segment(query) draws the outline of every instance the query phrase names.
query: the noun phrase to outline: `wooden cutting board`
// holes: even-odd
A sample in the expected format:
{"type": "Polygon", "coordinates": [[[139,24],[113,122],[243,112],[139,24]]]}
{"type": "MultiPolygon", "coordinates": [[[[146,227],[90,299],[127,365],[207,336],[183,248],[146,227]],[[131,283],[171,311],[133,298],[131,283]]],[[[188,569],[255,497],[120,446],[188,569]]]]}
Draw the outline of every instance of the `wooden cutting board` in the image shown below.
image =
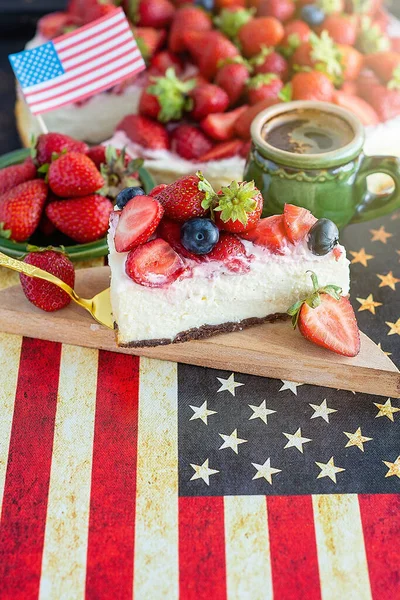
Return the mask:
{"type": "MultiPolygon", "coordinates": [[[[342,357],[313,345],[305,340],[298,332],[293,330],[289,321],[262,325],[239,332],[220,335],[204,340],[151,348],[131,349],[118,348],[115,343],[114,332],[97,324],[88,313],[73,303],[64,309],[55,313],[46,313],[30,304],[23,294],[19,285],[0,291],[0,331],[70,344],[191,364],[286,380],[400,398],[400,373],[391,360],[365,335],[361,333],[361,353],[355,358],[342,357]]],[[[76,290],[79,295],[89,298],[109,286],[109,267],[98,267],[76,271],[76,290]]]]}

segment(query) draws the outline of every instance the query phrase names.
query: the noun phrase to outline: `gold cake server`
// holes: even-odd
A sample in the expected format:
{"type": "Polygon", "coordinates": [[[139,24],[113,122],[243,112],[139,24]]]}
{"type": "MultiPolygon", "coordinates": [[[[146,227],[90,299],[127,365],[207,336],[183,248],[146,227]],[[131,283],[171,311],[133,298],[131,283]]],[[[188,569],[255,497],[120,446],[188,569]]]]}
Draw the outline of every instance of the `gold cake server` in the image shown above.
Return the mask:
{"type": "Polygon", "coordinates": [[[31,277],[35,277],[52,283],[64,290],[76,304],[87,310],[91,314],[93,318],[101,324],[113,330],[113,321],[110,297],[110,287],[97,294],[93,298],[87,299],[81,297],[67,284],[57,277],[39,268],[19,260],[14,259],[0,252],[0,266],[5,267],[24,274],[31,277]]]}

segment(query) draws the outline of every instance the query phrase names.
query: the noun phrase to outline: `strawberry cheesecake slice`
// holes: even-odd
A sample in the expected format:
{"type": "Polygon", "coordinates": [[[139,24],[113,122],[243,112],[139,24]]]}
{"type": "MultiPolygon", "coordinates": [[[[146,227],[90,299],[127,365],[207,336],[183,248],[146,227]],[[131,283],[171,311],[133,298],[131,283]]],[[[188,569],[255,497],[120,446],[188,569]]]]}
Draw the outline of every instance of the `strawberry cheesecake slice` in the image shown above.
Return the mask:
{"type": "Polygon", "coordinates": [[[118,345],[135,347],[160,345],[203,338],[222,332],[228,332],[283,317],[293,304],[313,294],[313,286],[309,272],[314,272],[323,290],[332,284],[340,289],[340,294],[346,296],[349,291],[349,264],[343,247],[338,244],[338,229],[327,219],[318,220],[306,209],[287,204],[283,214],[261,219],[263,199],[253,182],[234,182],[216,193],[200,172],[180,179],[169,185],[161,185],[154,189],[151,196],[145,196],[141,188],[126,188],[117,199],[117,208],[111,216],[108,240],[111,272],[111,299],[118,345]]]}

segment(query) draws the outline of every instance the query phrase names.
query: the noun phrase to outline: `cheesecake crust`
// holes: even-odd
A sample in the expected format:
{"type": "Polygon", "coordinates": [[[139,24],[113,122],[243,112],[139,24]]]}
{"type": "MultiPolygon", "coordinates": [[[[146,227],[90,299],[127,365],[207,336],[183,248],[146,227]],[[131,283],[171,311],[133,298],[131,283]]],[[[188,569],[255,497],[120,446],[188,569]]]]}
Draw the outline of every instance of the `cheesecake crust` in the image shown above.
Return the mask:
{"type": "Polygon", "coordinates": [[[276,313],[260,318],[250,318],[237,322],[231,322],[215,325],[203,325],[198,328],[194,328],[178,333],[173,340],[166,338],[135,341],[123,343],[118,342],[118,325],[114,321],[114,328],[116,332],[117,344],[120,347],[138,348],[147,347],[153,347],[161,345],[167,345],[173,343],[181,343],[193,340],[202,340],[219,334],[240,331],[246,328],[268,322],[274,322],[278,320],[286,320],[290,318],[286,313],[276,313]]]}

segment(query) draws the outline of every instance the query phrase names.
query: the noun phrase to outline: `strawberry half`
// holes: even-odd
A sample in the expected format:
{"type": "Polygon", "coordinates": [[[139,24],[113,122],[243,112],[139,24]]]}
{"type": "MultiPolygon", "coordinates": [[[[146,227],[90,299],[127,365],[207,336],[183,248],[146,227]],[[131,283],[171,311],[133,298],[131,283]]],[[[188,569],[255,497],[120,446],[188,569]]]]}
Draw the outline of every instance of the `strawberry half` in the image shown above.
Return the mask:
{"type": "Polygon", "coordinates": [[[164,209],[158,200],[149,196],[138,196],[131,199],[126,205],[120,214],[114,240],[115,246],[117,252],[126,252],[141,244],[146,242],[155,231],[164,213],[164,209]]]}
{"type": "Polygon", "coordinates": [[[316,276],[313,272],[311,276],[313,282],[314,292],[309,298],[296,303],[288,309],[288,314],[292,316],[292,322],[294,326],[298,325],[301,334],[310,341],[320,346],[342,355],[350,357],[356,356],[360,350],[360,336],[354,311],[348,299],[340,295],[341,290],[338,286],[330,285],[320,288],[316,276]]]}
{"type": "Polygon", "coordinates": [[[291,242],[295,243],[304,239],[312,226],[317,220],[307,209],[290,204],[284,204],[284,224],[287,236],[291,242]]]}
{"type": "Polygon", "coordinates": [[[197,262],[203,262],[204,258],[200,255],[197,255],[189,251],[185,248],[181,242],[181,224],[175,221],[173,221],[167,218],[163,218],[158,228],[157,233],[162,239],[169,243],[174,250],[180,255],[186,258],[188,258],[197,262]]]}
{"type": "Polygon", "coordinates": [[[225,141],[234,137],[234,130],[235,124],[238,119],[247,109],[247,105],[243,105],[234,110],[223,113],[211,113],[200,122],[201,127],[208,136],[218,141],[225,141]]]}
{"type": "Polygon", "coordinates": [[[261,219],[255,228],[242,234],[241,237],[250,241],[257,245],[263,246],[267,248],[274,254],[284,254],[287,247],[288,241],[283,215],[274,215],[267,218],[261,219]]]}
{"type": "Polygon", "coordinates": [[[166,241],[158,238],[139,246],[130,252],[127,258],[125,268],[127,275],[138,284],[148,287],[157,288],[173,282],[183,273],[185,266],[181,258],[166,241]]]}
{"type": "Polygon", "coordinates": [[[239,238],[232,234],[226,233],[221,233],[218,241],[213,250],[206,255],[207,260],[215,260],[223,262],[226,267],[232,272],[240,274],[250,271],[249,258],[246,254],[246,250],[239,238]]]}

